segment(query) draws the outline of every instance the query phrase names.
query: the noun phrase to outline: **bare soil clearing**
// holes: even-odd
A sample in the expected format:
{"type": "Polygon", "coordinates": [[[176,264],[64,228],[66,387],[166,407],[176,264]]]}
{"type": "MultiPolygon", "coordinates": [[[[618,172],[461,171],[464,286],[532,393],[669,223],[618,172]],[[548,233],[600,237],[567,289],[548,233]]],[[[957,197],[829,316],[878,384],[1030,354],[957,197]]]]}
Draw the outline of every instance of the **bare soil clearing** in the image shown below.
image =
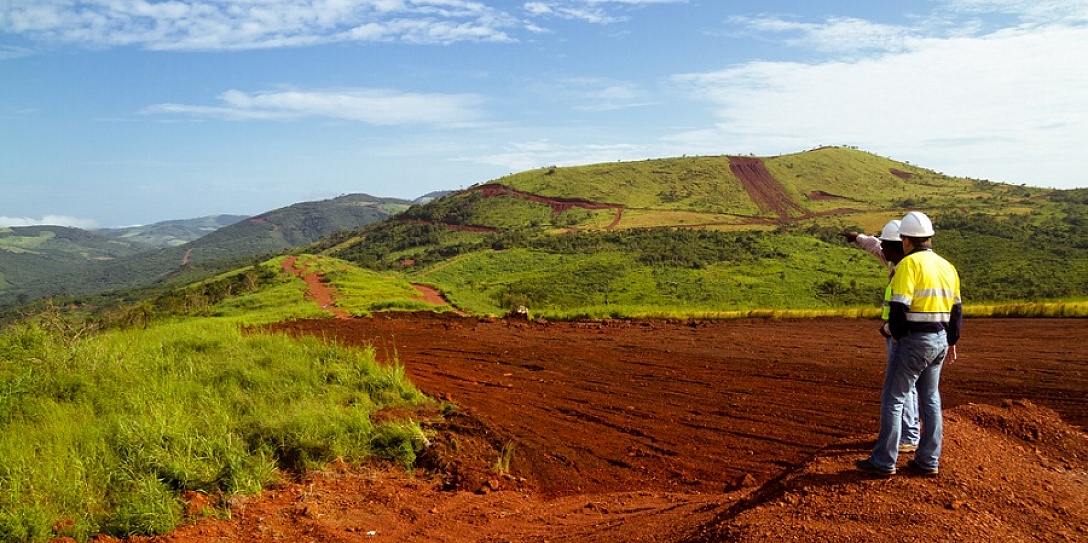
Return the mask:
{"type": "Polygon", "coordinates": [[[957,360],[943,374],[947,438],[939,477],[933,479],[900,474],[888,479],[870,479],[853,470],[852,460],[866,455],[875,436],[884,353],[874,321],[844,319],[665,322],[540,323],[425,314],[401,314],[362,319],[332,319],[286,323],[275,328],[290,334],[313,334],[352,344],[373,346],[383,360],[399,362],[422,391],[457,404],[459,413],[443,422],[426,411],[412,414],[434,432],[433,447],[421,459],[428,468],[409,475],[395,469],[331,468],[233,505],[231,520],[202,519],[154,542],[273,541],[608,542],[901,540],[968,541],[1088,541],[1088,401],[1088,319],[968,320],[957,360]],[[513,451],[508,472],[495,469],[513,451]]]}

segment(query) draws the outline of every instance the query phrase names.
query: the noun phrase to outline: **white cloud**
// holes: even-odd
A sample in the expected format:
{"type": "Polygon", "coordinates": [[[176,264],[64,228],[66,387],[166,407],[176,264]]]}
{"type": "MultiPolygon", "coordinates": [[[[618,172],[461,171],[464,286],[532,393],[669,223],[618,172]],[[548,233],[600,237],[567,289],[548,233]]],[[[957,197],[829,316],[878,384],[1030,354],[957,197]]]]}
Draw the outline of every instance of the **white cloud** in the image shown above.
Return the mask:
{"type": "Polygon", "coordinates": [[[283,91],[250,93],[232,89],[218,96],[223,105],[209,106],[174,104],[158,104],[143,109],[144,114],[167,114],[219,118],[234,120],[291,120],[312,117],[322,117],[354,121],[383,126],[423,124],[440,125],[456,125],[477,122],[484,115],[476,108],[484,101],[479,96],[466,94],[406,93],[386,89],[353,88],[347,89],[316,91],[287,90],[283,91]]]}
{"type": "Polygon", "coordinates": [[[573,102],[572,109],[578,111],[611,111],[648,106],[652,104],[653,100],[649,93],[636,84],[630,82],[594,77],[568,77],[537,84],[534,89],[543,99],[573,102]]]}
{"type": "Polygon", "coordinates": [[[810,64],[791,62],[751,62],[715,72],[681,75],[673,81],[713,107],[719,121],[715,127],[674,136],[673,141],[708,149],[734,148],[770,153],[807,148],[815,144],[851,144],[904,159],[922,158],[921,165],[1002,181],[1041,184],[1084,184],[1083,175],[1068,157],[1080,156],[1088,130],[1088,65],[1081,60],[1083,44],[1088,43],[1088,27],[1054,24],[1011,28],[976,37],[912,38],[904,51],[876,54],[861,60],[832,60],[810,64]]]}
{"type": "Polygon", "coordinates": [[[532,17],[554,17],[562,19],[577,20],[594,24],[610,24],[625,21],[627,17],[612,14],[613,10],[657,4],[664,4],[687,3],[687,0],[544,0],[525,2],[522,8],[532,17]]]}
{"type": "Polygon", "coordinates": [[[138,46],[153,50],[236,50],[309,45],[349,40],[364,41],[401,41],[413,43],[450,43],[460,41],[512,42],[506,30],[519,24],[514,17],[479,2],[463,0],[261,0],[202,0],[155,2],[144,0],[11,0],[0,7],[0,32],[23,34],[39,40],[105,46],[138,46]]]}
{"type": "Polygon", "coordinates": [[[1063,21],[1067,23],[1088,21],[1088,1],[1082,0],[947,0],[947,8],[954,12],[983,15],[994,13],[1001,13],[1015,16],[1026,22],[1055,21],[1063,21]]]}
{"type": "Polygon", "coordinates": [[[6,60],[19,58],[29,56],[34,53],[29,49],[24,47],[5,45],[0,45],[0,60],[6,60]]]}
{"type": "Polygon", "coordinates": [[[521,31],[538,34],[546,31],[533,18],[560,18],[599,24],[617,23],[627,18],[614,12],[625,12],[653,4],[684,3],[688,0],[542,0],[522,3],[520,17],[511,14],[504,5],[468,0],[224,0],[8,0],[0,4],[0,33],[19,34],[38,41],[81,44],[98,47],[134,46],[152,50],[201,51],[246,50],[305,46],[346,41],[445,44],[461,42],[515,42],[512,32],[521,31]]]}
{"type": "Polygon", "coordinates": [[[38,226],[45,225],[64,226],[85,229],[92,229],[97,228],[97,222],[90,219],[82,219],[74,217],[61,215],[46,215],[39,219],[29,218],[21,218],[0,216],[0,227],[38,226]]]}
{"type": "Polygon", "coordinates": [[[741,26],[751,32],[772,33],[782,33],[791,36],[785,40],[785,44],[803,47],[810,47],[823,52],[883,51],[903,51],[914,34],[913,30],[901,26],[880,24],[856,18],[844,17],[834,17],[819,23],[797,21],[774,17],[756,17],[734,16],[729,19],[729,23],[741,26]]]}

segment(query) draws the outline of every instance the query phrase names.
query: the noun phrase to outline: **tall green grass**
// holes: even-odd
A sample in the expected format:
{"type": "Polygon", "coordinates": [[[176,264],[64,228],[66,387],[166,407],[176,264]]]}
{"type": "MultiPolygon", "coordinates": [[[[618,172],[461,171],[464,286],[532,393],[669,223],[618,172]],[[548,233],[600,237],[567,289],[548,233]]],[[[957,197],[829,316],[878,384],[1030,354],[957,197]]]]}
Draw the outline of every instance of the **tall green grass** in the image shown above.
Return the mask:
{"type": "Polygon", "coordinates": [[[30,322],[0,332],[0,541],[44,541],[60,535],[83,541],[100,532],[115,536],[165,533],[184,519],[179,494],[188,490],[228,494],[254,492],[286,471],[313,468],[339,458],[354,461],[378,457],[410,465],[424,440],[420,426],[412,421],[375,426],[369,415],[386,406],[414,406],[426,400],[405,378],[402,368],[377,365],[373,351],[346,348],[316,340],[244,332],[236,325],[216,318],[155,324],[144,330],[115,331],[70,341],[30,322]]]}

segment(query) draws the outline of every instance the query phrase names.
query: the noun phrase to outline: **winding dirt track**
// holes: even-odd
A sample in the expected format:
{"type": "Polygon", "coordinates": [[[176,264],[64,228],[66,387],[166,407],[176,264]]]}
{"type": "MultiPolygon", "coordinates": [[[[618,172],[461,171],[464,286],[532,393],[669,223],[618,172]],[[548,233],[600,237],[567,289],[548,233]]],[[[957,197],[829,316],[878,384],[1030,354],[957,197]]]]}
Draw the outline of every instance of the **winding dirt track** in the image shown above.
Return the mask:
{"type": "Polygon", "coordinates": [[[303,280],[307,286],[307,295],[320,307],[328,311],[337,319],[350,319],[351,315],[346,311],[336,305],[334,290],[324,283],[320,274],[313,271],[309,271],[299,267],[298,256],[291,255],[283,260],[282,267],[285,271],[303,280]]]}

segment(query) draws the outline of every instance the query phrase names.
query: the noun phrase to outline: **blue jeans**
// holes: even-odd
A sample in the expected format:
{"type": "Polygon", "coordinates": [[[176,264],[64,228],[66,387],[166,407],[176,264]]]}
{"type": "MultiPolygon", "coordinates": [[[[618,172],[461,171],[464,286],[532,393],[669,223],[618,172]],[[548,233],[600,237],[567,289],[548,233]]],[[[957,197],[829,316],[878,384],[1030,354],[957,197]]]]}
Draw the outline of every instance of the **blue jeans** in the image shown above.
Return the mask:
{"type": "MultiPolygon", "coordinates": [[[[902,422],[900,440],[900,444],[906,444],[917,445],[920,440],[918,414],[918,397],[916,387],[912,386],[909,393],[904,402],[902,414],[902,422]]],[[[887,365],[886,374],[891,371],[891,366],[894,358],[897,344],[890,338],[886,338],[887,365]]]]}
{"type": "Polygon", "coordinates": [[[948,348],[946,333],[942,332],[909,334],[898,340],[893,358],[886,373],[881,399],[880,431],[869,462],[881,469],[890,470],[896,467],[904,406],[911,389],[916,386],[919,404],[919,412],[922,428],[918,449],[914,456],[914,462],[925,469],[936,469],[941,451],[943,428],[939,387],[940,374],[948,348]]]}

